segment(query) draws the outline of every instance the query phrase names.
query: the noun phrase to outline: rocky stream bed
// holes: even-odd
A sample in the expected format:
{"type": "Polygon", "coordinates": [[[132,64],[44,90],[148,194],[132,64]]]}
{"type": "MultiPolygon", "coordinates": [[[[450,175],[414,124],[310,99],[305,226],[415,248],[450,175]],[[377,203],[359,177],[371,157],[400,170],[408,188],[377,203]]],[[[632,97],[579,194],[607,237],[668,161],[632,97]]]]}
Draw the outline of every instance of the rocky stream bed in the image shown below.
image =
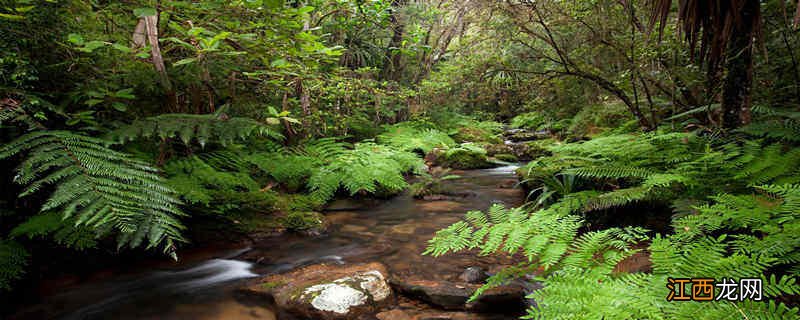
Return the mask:
{"type": "Polygon", "coordinates": [[[245,248],[218,254],[215,258],[189,262],[180,266],[107,279],[78,286],[46,298],[40,304],[26,309],[13,318],[20,319],[292,319],[377,319],[383,320],[432,319],[516,319],[530,302],[523,297],[536,286],[520,282],[490,290],[476,301],[467,303],[467,299],[487,276],[514,262],[517,258],[505,256],[478,257],[475,253],[452,254],[437,258],[421,255],[434,232],[457,221],[469,210],[484,210],[495,202],[511,206],[522,204],[524,192],[515,188],[514,165],[495,168],[454,172],[463,178],[446,182],[449,190],[470,192],[465,196],[438,200],[419,200],[405,194],[383,201],[341,201],[333,203],[325,213],[329,223],[327,232],[315,237],[290,234],[256,239],[245,248]]]}

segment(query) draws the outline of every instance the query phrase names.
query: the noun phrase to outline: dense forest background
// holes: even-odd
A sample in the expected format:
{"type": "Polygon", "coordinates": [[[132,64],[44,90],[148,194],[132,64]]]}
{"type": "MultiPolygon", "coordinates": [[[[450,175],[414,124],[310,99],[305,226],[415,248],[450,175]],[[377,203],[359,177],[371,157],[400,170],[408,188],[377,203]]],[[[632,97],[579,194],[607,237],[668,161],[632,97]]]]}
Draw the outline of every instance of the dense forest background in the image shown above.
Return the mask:
{"type": "Polygon", "coordinates": [[[721,318],[732,314],[776,319],[796,317],[800,252],[800,96],[800,9],[795,1],[643,1],[621,0],[544,1],[425,0],[57,1],[11,0],[0,4],[0,186],[0,289],[6,297],[82,259],[130,259],[159,254],[178,258],[179,248],[202,244],[208,233],[253,233],[282,228],[312,234],[325,218],[317,212],[335,197],[386,198],[409,188],[408,176],[423,177],[411,190],[420,195],[435,193],[446,173],[426,171],[424,155],[430,164],[459,169],[486,167],[493,161],[531,160],[517,172],[530,193],[528,204],[520,208],[493,207],[488,213],[470,212],[464,220],[436,234],[427,255],[479,248],[480,253],[523,253],[529,260],[490,277],[487,288],[538,270],[545,287],[534,294],[540,306],[529,313],[546,319],[603,316],[610,318],[721,318]],[[710,304],[669,304],[661,294],[667,277],[764,277],[766,301],[710,304]],[[639,251],[648,255],[653,267],[646,272],[619,273],[616,264],[639,251]],[[519,150],[503,143],[502,132],[505,126],[520,129],[512,139],[528,141],[519,150]]]}

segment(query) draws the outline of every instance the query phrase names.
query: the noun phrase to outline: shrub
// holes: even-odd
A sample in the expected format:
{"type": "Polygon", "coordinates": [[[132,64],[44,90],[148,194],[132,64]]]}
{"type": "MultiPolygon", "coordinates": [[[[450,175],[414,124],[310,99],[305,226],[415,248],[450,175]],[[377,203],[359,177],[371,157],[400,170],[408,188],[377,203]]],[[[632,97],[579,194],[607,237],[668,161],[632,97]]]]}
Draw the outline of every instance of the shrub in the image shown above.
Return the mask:
{"type": "Polygon", "coordinates": [[[606,103],[606,104],[590,106],[584,108],[573,117],[572,123],[567,130],[568,134],[574,136],[592,136],[610,129],[620,127],[631,119],[630,113],[624,104],[617,102],[606,103]]]}
{"type": "Polygon", "coordinates": [[[530,113],[525,113],[515,116],[511,121],[511,127],[514,128],[533,130],[537,130],[541,126],[549,122],[546,117],[537,112],[528,112],[530,113]]]}

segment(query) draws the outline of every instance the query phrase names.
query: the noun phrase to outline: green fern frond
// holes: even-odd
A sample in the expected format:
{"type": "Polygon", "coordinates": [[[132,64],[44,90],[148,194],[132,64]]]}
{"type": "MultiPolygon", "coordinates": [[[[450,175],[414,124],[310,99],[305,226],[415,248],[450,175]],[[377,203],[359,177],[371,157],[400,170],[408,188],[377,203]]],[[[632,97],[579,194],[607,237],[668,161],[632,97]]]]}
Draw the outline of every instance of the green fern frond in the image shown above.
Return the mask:
{"type": "Polygon", "coordinates": [[[424,167],[422,160],[412,153],[395,149],[390,147],[367,142],[363,142],[355,145],[354,149],[345,152],[334,158],[327,160],[323,166],[314,170],[308,181],[308,185],[311,190],[311,196],[321,202],[325,202],[334,196],[337,190],[344,187],[352,196],[360,192],[373,193],[377,192],[378,188],[389,193],[397,193],[409,186],[402,174],[410,172],[421,173],[424,167]]]}
{"type": "Polygon", "coordinates": [[[565,170],[564,173],[573,174],[579,177],[588,178],[626,178],[630,177],[645,178],[655,173],[651,170],[646,168],[626,167],[614,167],[606,165],[601,166],[576,168],[565,170]]]}
{"type": "Polygon", "coordinates": [[[447,134],[431,128],[422,129],[402,123],[396,125],[387,127],[385,132],[377,137],[377,141],[382,144],[390,145],[405,151],[420,151],[427,154],[435,148],[444,148],[456,145],[455,141],[447,134]]]}
{"type": "Polygon", "coordinates": [[[157,138],[162,140],[168,138],[178,138],[185,144],[195,141],[203,147],[210,142],[219,143],[225,145],[256,135],[278,140],[284,138],[281,134],[270,126],[249,118],[243,118],[235,117],[229,118],[214,114],[163,114],[158,116],[137,120],[110,133],[107,138],[116,143],[123,143],[142,138],[157,138]]]}
{"type": "Polygon", "coordinates": [[[85,226],[75,226],[75,219],[64,219],[59,212],[53,211],[32,216],[26,221],[16,226],[10,233],[10,238],[17,238],[23,236],[30,238],[38,238],[51,237],[55,242],[64,246],[76,249],[84,249],[91,248],[96,246],[96,234],[92,228],[85,226]]]}
{"type": "Polygon", "coordinates": [[[112,230],[118,234],[118,246],[136,247],[146,241],[149,247],[162,246],[165,252],[172,252],[175,242],[184,241],[179,232],[184,228],[176,218],[183,215],[178,208],[179,202],[175,197],[175,192],[164,184],[155,169],[122,153],[106,148],[103,140],[65,131],[37,131],[22,136],[0,148],[0,160],[23,152],[28,154],[16,171],[15,182],[26,185],[21,197],[40,191],[45,185],[55,185],[55,189],[40,209],[44,212],[58,209],[63,219],[74,219],[75,227],[84,226],[92,228],[102,236],[112,230]]]}
{"type": "Polygon", "coordinates": [[[605,193],[591,199],[584,205],[584,211],[588,211],[599,210],[623,206],[635,202],[643,200],[650,195],[650,189],[645,187],[634,187],[630,188],[621,189],[605,193]]]}

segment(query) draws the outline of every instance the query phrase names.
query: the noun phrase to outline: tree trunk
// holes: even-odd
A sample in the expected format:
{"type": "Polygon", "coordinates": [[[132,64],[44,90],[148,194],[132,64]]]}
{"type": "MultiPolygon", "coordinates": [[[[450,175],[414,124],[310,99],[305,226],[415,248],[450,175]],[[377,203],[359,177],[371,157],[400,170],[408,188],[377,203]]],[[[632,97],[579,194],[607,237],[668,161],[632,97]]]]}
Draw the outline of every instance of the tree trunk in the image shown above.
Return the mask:
{"type": "Polygon", "coordinates": [[[726,54],[725,68],[727,73],[725,77],[722,98],[723,124],[725,128],[731,129],[739,127],[750,122],[750,115],[751,93],[753,77],[753,53],[754,21],[758,18],[760,7],[760,0],[747,0],[742,10],[740,20],[734,24],[734,30],[726,54]]]}
{"type": "Polygon", "coordinates": [[[151,50],[151,61],[159,76],[159,80],[167,96],[167,110],[175,110],[177,107],[177,97],[166,70],[159,44],[158,27],[158,15],[153,16],[145,16],[141,18],[135,29],[133,37],[134,43],[138,46],[144,46],[149,43],[151,50]]]}
{"type": "Polygon", "coordinates": [[[399,50],[402,45],[403,36],[405,24],[399,19],[399,11],[402,6],[405,5],[406,0],[394,0],[391,5],[390,24],[393,30],[393,34],[388,46],[383,71],[384,69],[383,79],[390,80],[396,80],[400,79],[400,74],[402,70],[401,60],[402,56],[400,50],[399,50]]]}

